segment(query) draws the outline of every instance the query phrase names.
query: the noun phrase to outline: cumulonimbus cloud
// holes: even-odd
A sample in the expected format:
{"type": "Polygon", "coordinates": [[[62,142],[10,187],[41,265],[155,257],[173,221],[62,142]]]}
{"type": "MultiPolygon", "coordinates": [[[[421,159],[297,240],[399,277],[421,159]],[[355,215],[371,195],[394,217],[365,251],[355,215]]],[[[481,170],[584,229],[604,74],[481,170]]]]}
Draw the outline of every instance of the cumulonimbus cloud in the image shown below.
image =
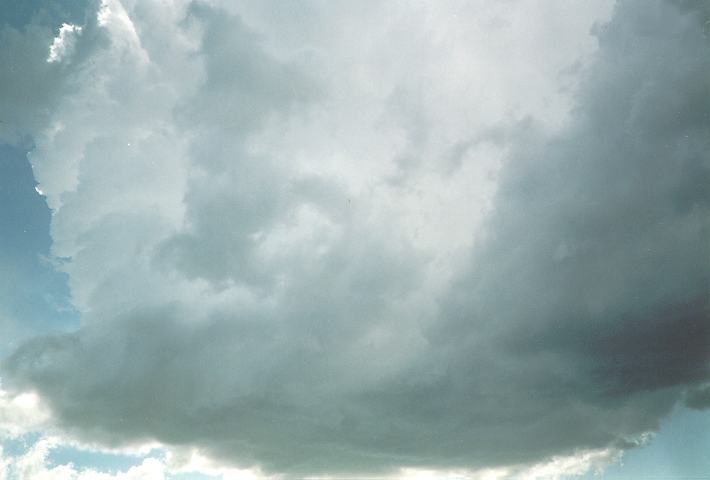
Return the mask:
{"type": "MultiPolygon", "coordinates": [[[[708,102],[707,11],[692,2],[620,1],[609,21],[593,27],[598,48],[578,47],[557,57],[546,32],[548,18],[521,19],[492,7],[479,12],[433,7],[372,6],[369,14],[309,3],[301,11],[319,28],[313,32],[276,9],[246,4],[241,16],[210,3],[110,1],[96,5],[61,56],[39,58],[26,69],[53,86],[39,119],[18,112],[18,124],[34,135],[33,168],[52,209],[53,255],[61,257],[83,325],[76,333],[33,339],[3,363],[3,379],[14,389],[35,389],[50,405],[59,422],[78,435],[110,443],[153,439],[171,445],[194,445],[237,464],[290,474],[359,473],[409,467],[472,469],[531,463],[585,449],[626,448],[708,378],[710,319],[708,300],[708,102]],[[550,60],[513,61],[502,54],[524,54],[528,44],[550,47],[550,60]],[[556,92],[559,67],[576,60],[572,93],[556,92]],[[521,26],[543,25],[532,40],[516,34],[521,26]],[[502,46],[479,47],[468,39],[499,38],[502,46]],[[499,68],[485,63],[501,53],[499,68]],[[490,99],[509,94],[509,103],[490,99]]],[[[576,12],[590,26],[600,12],[576,12]]],[[[581,44],[588,37],[558,28],[581,44]]]]}

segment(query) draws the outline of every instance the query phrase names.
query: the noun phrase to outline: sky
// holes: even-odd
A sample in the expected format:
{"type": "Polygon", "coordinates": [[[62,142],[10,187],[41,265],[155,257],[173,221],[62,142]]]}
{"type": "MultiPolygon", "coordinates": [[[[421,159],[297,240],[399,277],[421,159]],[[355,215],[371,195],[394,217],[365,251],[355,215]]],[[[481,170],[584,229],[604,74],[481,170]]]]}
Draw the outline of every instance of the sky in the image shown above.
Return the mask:
{"type": "Polygon", "coordinates": [[[0,480],[224,480],[303,479],[474,480],[706,478],[710,469],[710,106],[709,5],[702,0],[501,1],[468,0],[327,2],[139,0],[33,1],[4,3],[0,11],[0,409],[0,480]]]}

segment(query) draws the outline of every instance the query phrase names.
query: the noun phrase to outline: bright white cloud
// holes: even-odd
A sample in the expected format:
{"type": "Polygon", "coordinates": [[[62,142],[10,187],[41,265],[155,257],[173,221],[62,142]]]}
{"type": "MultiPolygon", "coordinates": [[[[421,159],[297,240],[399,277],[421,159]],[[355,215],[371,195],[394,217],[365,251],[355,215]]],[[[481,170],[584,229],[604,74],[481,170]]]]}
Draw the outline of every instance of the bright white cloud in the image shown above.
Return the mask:
{"type": "Polygon", "coordinates": [[[45,406],[42,405],[38,397],[35,393],[27,392],[16,394],[12,394],[0,388],[0,438],[17,437],[29,431],[40,428],[49,418],[49,414],[45,406]]]}
{"type": "Polygon", "coordinates": [[[59,30],[59,34],[54,40],[49,50],[49,54],[46,61],[49,63],[59,62],[65,57],[71,55],[75,46],[76,36],[80,35],[82,30],[80,26],[64,23],[59,30]]]}
{"type": "Polygon", "coordinates": [[[38,441],[26,452],[22,456],[5,458],[0,474],[0,478],[42,480],[159,480],[166,479],[166,468],[163,462],[154,458],[147,458],[138,465],[131,467],[127,470],[113,474],[90,469],[76,469],[72,464],[50,465],[48,461],[48,456],[51,450],[56,447],[58,443],[57,439],[51,438],[43,438],[38,441]]]}

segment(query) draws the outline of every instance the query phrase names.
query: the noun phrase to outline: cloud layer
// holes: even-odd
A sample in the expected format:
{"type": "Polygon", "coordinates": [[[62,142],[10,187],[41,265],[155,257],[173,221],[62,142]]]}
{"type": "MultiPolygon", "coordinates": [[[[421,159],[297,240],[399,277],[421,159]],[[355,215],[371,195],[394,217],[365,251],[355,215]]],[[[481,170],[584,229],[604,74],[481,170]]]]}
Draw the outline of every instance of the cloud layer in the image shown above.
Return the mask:
{"type": "Polygon", "coordinates": [[[142,440],[196,447],[235,464],[290,475],[397,471],[400,467],[475,469],[529,464],[584,450],[628,449],[682,398],[700,398],[709,373],[708,234],[709,189],[707,11],[700,2],[628,1],[579,9],[560,2],[510,7],[444,2],[431,5],[376,4],[357,9],[310,1],[293,13],[276,4],[247,2],[237,11],[212,3],[110,1],[89,6],[84,25],[63,25],[53,40],[39,25],[20,32],[6,26],[1,34],[27,53],[22,69],[43,94],[20,108],[14,103],[27,87],[15,74],[0,95],[0,104],[13,116],[0,132],[7,141],[31,134],[33,172],[52,209],[53,253],[67,274],[83,326],[75,333],[37,338],[20,347],[3,365],[3,378],[13,390],[34,389],[47,401],[60,424],[78,437],[113,444],[142,440]]]}

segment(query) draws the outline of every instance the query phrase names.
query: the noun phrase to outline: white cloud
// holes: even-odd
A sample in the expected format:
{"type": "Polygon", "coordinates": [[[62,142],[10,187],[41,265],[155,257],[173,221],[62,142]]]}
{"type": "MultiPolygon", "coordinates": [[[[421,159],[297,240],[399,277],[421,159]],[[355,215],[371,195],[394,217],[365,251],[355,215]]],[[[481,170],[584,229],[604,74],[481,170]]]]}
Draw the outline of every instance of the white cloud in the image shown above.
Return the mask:
{"type": "Polygon", "coordinates": [[[54,40],[49,50],[49,54],[46,60],[49,63],[60,62],[64,58],[71,55],[75,46],[76,36],[80,35],[82,30],[80,26],[64,23],[60,28],[58,36],[54,38],[54,40]]]}
{"type": "Polygon", "coordinates": [[[16,437],[33,430],[41,427],[49,418],[49,413],[36,394],[31,392],[25,392],[16,394],[12,394],[0,388],[0,438],[16,437]]]}
{"type": "Polygon", "coordinates": [[[131,467],[125,471],[120,471],[114,474],[100,471],[91,468],[83,469],[77,469],[72,464],[50,465],[48,459],[49,452],[58,446],[58,440],[54,438],[41,438],[25,453],[16,457],[4,457],[0,473],[0,478],[39,480],[158,480],[165,479],[167,474],[165,464],[156,458],[147,458],[138,465],[131,467]]]}
{"type": "Polygon", "coordinates": [[[198,473],[213,476],[223,480],[277,480],[282,477],[278,475],[267,475],[257,469],[241,469],[227,466],[216,461],[206,456],[194,448],[174,448],[169,450],[166,456],[166,464],[172,474],[189,473],[198,473]]]}

